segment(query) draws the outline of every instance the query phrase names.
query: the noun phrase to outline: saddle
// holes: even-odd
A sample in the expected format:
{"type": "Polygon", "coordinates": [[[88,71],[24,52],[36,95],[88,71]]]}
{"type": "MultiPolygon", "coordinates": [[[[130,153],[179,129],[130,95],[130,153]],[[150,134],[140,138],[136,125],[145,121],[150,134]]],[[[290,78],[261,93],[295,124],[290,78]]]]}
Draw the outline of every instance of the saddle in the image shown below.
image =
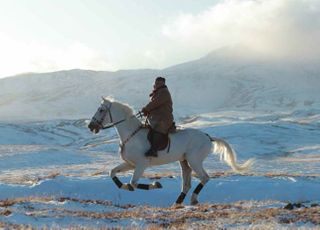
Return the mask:
{"type": "Polygon", "coordinates": [[[165,134],[158,132],[154,130],[149,126],[149,131],[147,137],[151,145],[154,149],[154,150],[159,151],[163,150],[168,147],[167,153],[168,152],[170,151],[170,142],[169,133],[175,133],[176,131],[176,126],[174,122],[171,127],[169,129],[167,134],[165,134]]]}

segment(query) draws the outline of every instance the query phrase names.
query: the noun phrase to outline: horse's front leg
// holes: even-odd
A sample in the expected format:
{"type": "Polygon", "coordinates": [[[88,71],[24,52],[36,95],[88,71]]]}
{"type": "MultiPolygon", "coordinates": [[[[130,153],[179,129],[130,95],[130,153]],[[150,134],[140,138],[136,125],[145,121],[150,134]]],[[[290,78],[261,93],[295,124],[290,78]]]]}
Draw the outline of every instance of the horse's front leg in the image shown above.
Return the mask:
{"type": "Polygon", "coordinates": [[[139,189],[148,190],[162,188],[162,186],[159,182],[155,182],[151,184],[141,184],[137,183],[139,179],[143,174],[144,171],[146,167],[141,165],[137,165],[135,168],[134,173],[132,177],[131,182],[130,182],[132,186],[139,189]]]}
{"type": "Polygon", "coordinates": [[[123,172],[130,170],[134,168],[133,166],[125,162],[112,169],[110,173],[110,176],[114,182],[118,187],[118,188],[131,191],[134,191],[134,189],[132,185],[130,184],[124,184],[120,181],[116,175],[116,173],[123,172]]]}

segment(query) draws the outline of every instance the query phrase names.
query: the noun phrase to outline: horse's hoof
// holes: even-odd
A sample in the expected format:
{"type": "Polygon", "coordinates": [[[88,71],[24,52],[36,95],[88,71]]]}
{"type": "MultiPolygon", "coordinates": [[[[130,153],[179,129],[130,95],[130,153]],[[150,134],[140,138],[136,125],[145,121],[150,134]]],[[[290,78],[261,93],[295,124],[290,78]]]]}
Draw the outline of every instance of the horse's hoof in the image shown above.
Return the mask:
{"type": "Polygon", "coordinates": [[[198,200],[192,200],[191,203],[191,205],[197,205],[199,203],[198,200]]]}
{"type": "Polygon", "coordinates": [[[128,184],[128,190],[130,191],[134,191],[134,187],[130,184],[128,184]]]}
{"type": "Polygon", "coordinates": [[[181,203],[174,203],[171,207],[174,209],[180,209],[184,207],[185,206],[181,203]]]}
{"type": "Polygon", "coordinates": [[[155,183],[154,181],[153,186],[158,189],[163,188],[161,184],[162,183],[156,182],[155,183]]]}
{"type": "Polygon", "coordinates": [[[124,184],[124,188],[123,189],[130,191],[134,191],[134,187],[130,184],[124,184]]]}

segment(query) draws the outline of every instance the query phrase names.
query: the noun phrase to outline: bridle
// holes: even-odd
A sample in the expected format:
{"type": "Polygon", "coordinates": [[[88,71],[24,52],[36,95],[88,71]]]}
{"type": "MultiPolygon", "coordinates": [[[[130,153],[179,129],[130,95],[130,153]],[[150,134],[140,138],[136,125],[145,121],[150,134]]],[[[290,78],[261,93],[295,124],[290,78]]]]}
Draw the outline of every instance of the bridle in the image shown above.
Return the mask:
{"type": "Polygon", "coordinates": [[[106,111],[106,114],[101,118],[103,119],[99,120],[94,117],[93,116],[92,120],[99,124],[100,128],[103,129],[108,129],[113,127],[121,123],[134,117],[141,118],[143,116],[141,112],[142,111],[140,111],[134,115],[130,116],[129,118],[125,118],[120,120],[116,122],[113,122],[113,118],[112,116],[111,109],[112,103],[109,103],[111,104],[107,107],[105,107],[106,111]],[[110,123],[106,126],[103,126],[103,122],[107,114],[109,114],[110,123]]]}
{"type": "MultiPolygon", "coordinates": [[[[133,115],[128,118],[122,119],[116,122],[113,122],[113,120],[111,110],[112,103],[109,103],[111,104],[107,107],[106,108],[106,113],[108,113],[109,114],[110,122],[107,126],[103,126],[103,122],[105,118],[106,114],[103,116],[102,116],[101,120],[99,120],[94,117],[91,119],[96,122],[100,125],[101,130],[102,129],[107,129],[115,126],[121,123],[134,117],[140,118],[144,116],[143,115],[141,111],[140,111],[134,115],[133,115]]],[[[133,133],[123,141],[119,143],[120,148],[120,152],[123,153],[125,145],[130,139],[140,131],[143,127],[141,124],[133,133]]]]}

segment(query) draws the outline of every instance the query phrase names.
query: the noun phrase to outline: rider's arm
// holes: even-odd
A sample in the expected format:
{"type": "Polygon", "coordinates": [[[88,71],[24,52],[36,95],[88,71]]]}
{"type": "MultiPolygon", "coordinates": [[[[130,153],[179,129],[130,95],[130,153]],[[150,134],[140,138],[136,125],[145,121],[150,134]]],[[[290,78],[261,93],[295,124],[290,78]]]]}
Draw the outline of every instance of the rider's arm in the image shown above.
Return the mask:
{"type": "Polygon", "coordinates": [[[147,111],[150,112],[155,109],[164,104],[169,100],[170,100],[170,96],[168,92],[169,91],[164,90],[160,90],[162,91],[157,92],[154,97],[152,101],[151,101],[143,108],[147,111]]]}

